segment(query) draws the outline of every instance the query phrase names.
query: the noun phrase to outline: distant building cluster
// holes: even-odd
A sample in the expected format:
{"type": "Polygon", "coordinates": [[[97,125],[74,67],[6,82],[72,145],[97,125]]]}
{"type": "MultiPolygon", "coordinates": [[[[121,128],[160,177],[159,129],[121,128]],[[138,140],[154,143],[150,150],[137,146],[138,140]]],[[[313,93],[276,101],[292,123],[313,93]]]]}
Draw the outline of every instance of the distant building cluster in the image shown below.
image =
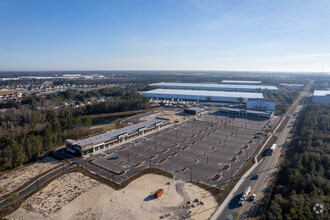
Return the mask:
{"type": "Polygon", "coordinates": [[[25,76],[9,78],[0,78],[0,81],[16,80],[20,80],[37,79],[101,79],[105,77],[102,75],[91,75],[73,74],[65,74],[61,76],[51,76],[47,77],[41,76],[25,76]]]}
{"type": "Polygon", "coordinates": [[[277,92],[278,90],[277,86],[265,85],[261,85],[261,81],[242,81],[224,80],[219,84],[184,83],[158,83],[150,84],[150,86],[159,88],[149,91],[143,92],[142,96],[155,99],[184,100],[188,100],[208,102],[246,103],[246,108],[257,111],[266,111],[273,112],[275,109],[275,101],[270,99],[265,99],[262,92],[266,91],[277,92]]]}

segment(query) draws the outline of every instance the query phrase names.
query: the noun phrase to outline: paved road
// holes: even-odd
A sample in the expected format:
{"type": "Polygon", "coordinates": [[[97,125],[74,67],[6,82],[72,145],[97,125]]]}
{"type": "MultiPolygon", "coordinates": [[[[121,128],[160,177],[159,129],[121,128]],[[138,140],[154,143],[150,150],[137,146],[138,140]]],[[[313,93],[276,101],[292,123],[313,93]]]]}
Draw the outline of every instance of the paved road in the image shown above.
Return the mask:
{"type": "MultiPolygon", "coordinates": [[[[278,138],[276,143],[278,147],[276,149],[272,155],[269,155],[257,165],[255,169],[247,176],[243,182],[237,190],[233,195],[228,204],[226,204],[225,208],[216,213],[217,215],[213,216],[212,219],[217,219],[222,220],[227,218],[232,219],[244,219],[249,215],[253,215],[257,210],[257,206],[259,202],[261,202],[264,193],[267,192],[267,181],[276,176],[276,168],[281,152],[281,148],[284,147],[287,139],[287,137],[296,118],[293,114],[287,114],[290,118],[282,132],[275,134],[278,138]],[[241,206],[238,205],[239,200],[244,190],[251,185],[251,191],[250,195],[254,194],[258,195],[254,201],[250,201],[250,199],[241,206]],[[257,174],[259,174],[259,179],[254,179],[253,177],[257,174]]],[[[303,92],[300,100],[298,100],[299,103],[295,109],[294,113],[299,112],[306,103],[309,93],[303,92]]],[[[305,91],[309,90],[310,86],[307,86],[305,91]]]]}
{"type": "MultiPolygon", "coordinates": [[[[75,163],[70,163],[70,164],[63,166],[60,167],[46,174],[32,183],[30,185],[18,192],[18,197],[17,197],[11,202],[15,202],[24,197],[30,194],[46,183],[48,180],[64,171],[76,166],[75,163]]],[[[8,203],[4,200],[0,202],[0,210],[7,207],[8,205],[8,203]]]]}

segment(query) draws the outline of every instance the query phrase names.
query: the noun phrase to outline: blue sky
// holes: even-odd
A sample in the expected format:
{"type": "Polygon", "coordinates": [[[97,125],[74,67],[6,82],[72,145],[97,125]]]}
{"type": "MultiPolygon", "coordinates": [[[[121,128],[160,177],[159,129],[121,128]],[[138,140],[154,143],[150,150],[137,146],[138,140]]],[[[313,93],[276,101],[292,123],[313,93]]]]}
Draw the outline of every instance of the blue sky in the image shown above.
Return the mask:
{"type": "Polygon", "coordinates": [[[0,70],[120,70],[240,70],[273,71],[301,71],[330,72],[330,0],[324,0],[182,0],[0,0],[0,70]]]}

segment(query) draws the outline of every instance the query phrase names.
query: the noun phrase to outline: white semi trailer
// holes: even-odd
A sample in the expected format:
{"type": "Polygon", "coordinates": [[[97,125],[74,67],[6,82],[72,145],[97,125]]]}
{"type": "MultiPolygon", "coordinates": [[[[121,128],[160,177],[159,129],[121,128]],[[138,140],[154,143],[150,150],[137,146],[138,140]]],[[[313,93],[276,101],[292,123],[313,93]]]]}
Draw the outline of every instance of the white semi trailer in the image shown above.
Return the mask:
{"type": "Polygon", "coordinates": [[[277,145],[275,144],[273,144],[270,149],[269,151],[269,155],[273,155],[272,154],[275,150],[277,145]]]}
{"type": "Polygon", "coordinates": [[[243,193],[241,199],[240,197],[239,205],[243,205],[245,200],[246,200],[251,191],[251,187],[250,186],[246,188],[243,193]]]}

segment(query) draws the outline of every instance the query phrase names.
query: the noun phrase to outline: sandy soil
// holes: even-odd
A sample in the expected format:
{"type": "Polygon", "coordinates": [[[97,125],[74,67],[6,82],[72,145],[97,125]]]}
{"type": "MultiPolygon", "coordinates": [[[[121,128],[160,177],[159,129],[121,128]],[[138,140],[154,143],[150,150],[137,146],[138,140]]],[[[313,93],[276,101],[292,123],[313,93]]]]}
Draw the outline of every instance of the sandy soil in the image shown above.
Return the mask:
{"type": "Polygon", "coordinates": [[[41,160],[38,162],[25,166],[22,167],[0,175],[0,187],[3,191],[0,195],[1,196],[5,195],[13,191],[21,186],[25,183],[46,171],[61,164],[60,162],[54,159],[49,157],[45,157],[45,158],[41,160]]]}
{"type": "Polygon", "coordinates": [[[212,213],[216,210],[217,204],[212,196],[206,191],[192,184],[173,180],[166,177],[151,174],[145,175],[129,184],[126,188],[117,191],[109,187],[79,173],[66,174],[54,181],[42,190],[24,202],[20,208],[6,218],[13,219],[117,219],[160,219],[160,216],[168,215],[162,219],[179,219],[180,216],[187,215],[190,210],[191,219],[208,219],[212,213]],[[160,188],[164,189],[164,195],[160,198],[156,199],[152,194],[160,188]],[[196,207],[185,208],[187,201],[188,201],[196,207]],[[196,199],[202,201],[204,205],[193,201],[196,199]]]}

